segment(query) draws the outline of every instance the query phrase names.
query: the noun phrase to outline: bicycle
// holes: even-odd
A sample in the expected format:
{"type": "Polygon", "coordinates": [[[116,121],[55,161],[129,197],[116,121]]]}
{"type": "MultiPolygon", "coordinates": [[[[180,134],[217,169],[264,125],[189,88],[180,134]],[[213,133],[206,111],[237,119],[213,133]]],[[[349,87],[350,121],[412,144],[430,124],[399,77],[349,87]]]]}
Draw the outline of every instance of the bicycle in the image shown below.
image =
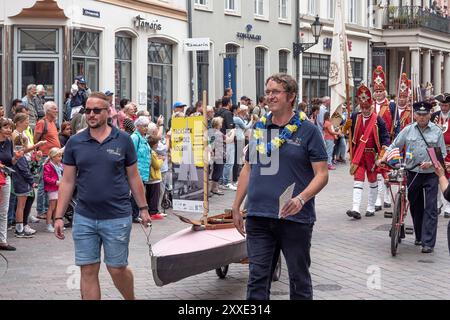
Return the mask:
{"type": "Polygon", "coordinates": [[[419,164],[411,168],[406,168],[406,164],[403,162],[398,163],[395,167],[386,162],[382,162],[393,170],[387,173],[386,184],[390,191],[394,206],[393,207],[391,228],[389,233],[391,240],[391,252],[392,256],[396,256],[398,249],[398,245],[405,236],[406,232],[404,223],[409,209],[409,202],[407,196],[407,171],[411,170],[418,166],[419,164]],[[391,185],[395,185],[399,186],[398,190],[394,197],[391,185]]]}

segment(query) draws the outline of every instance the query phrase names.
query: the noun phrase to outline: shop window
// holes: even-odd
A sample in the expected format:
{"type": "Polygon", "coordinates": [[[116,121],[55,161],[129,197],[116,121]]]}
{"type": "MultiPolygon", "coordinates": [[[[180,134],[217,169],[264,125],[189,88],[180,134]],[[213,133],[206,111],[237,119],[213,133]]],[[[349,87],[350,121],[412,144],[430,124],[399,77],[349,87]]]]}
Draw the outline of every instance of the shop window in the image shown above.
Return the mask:
{"type": "Polygon", "coordinates": [[[279,72],[282,73],[287,73],[288,71],[288,52],[284,50],[280,50],[279,53],[279,72]]]}
{"type": "Polygon", "coordinates": [[[265,58],[266,50],[263,48],[259,48],[259,47],[255,49],[255,55],[256,83],[256,97],[259,97],[264,95],[265,87],[265,58]]]}
{"type": "Polygon", "coordinates": [[[73,30],[72,55],[72,66],[73,78],[82,74],[85,78],[88,86],[92,91],[98,91],[99,85],[99,58],[100,54],[99,47],[99,41],[100,33],[87,31],[73,30]]]}
{"type": "Polygon", "coordinates": [[[121,99],[127,98],[127,99],[131,100],[132,96],[131,92],[132,82],[132,38],[120,35],[117,35],[115,39],[115,106],[119,105],[121,99]]]}
{"type": "Polygon", "coordinates": [[[209,83],[208,73],[209,67],[209,51],[197,51],[197,79],[198,95],[198,99],[199,101],[203,99],[203,92],[204,90],[208,91],[209,83]]]}
{"type": "Polygon", "coordinates": [[[156,118],[160,115],[164,115],[167,122],[171,114],[172,96],[172,45],[149,40],[148,47],[148,65],[147,88],[147,108],[152,117],[156,118]]]}

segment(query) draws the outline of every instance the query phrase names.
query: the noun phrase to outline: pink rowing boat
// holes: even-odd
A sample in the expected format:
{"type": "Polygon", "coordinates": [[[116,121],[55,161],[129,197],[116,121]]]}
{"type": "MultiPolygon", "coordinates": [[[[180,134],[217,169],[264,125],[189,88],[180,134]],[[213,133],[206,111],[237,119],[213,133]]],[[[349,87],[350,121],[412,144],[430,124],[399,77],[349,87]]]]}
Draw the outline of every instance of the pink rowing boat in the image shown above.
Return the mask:
{"type": "Polygon", "coordinates": [[[247,258],[246,241],[244,237],[234,228],[194,231],[191,226],[165,238],[153,245],[151,258],[153,277],[156,285],[163,286],[178,281],[187,277],[223,267],[231,263],[237,263],[247,258]]]}

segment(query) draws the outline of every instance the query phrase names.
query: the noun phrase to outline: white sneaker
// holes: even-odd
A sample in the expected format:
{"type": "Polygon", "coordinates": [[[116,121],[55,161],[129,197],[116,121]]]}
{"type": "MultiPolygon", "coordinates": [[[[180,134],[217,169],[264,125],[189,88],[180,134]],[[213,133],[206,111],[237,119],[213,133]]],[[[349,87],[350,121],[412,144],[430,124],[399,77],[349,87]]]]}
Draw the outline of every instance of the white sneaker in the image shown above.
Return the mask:
{"type": "Polygon", "coordinates": [[[54,228],[51,224],[48,224],[46,230],[46,231],[50,233],[54,233],[55,229],[54,228]]]}
{"type": "Polygon", "coordinates": [[[36,232],[36,230],[32,229],[29,225],[25,225],[24,228],[24,232],[29,234],[34,235],[36,232]]]}
{"type": "Polygon", "coordinates": [[[238,188],[231,183],[228,183],[225,187],[230,190],[232,190],[236,191],[237,189],[238,188]]]}
{"type": "Polygon", "coordinates": [[[39,223],[40,221],[41,220],[36,217],[32,215],[30,215],[28,219],[28,222],[31,223],[39,223]]]}

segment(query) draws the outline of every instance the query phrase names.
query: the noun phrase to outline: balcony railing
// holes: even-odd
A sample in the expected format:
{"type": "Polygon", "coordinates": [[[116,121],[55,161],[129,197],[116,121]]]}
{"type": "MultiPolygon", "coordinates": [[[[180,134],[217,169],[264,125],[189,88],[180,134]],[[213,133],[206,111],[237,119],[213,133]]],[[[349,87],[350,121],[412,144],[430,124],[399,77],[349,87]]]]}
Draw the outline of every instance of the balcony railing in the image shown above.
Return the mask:
{"type": "Polygon", "coordinates": [[[384,16],[383,29],[400,29],[423,28],[431,29],[432,30],[450,34],[450,17],[445,17],[428,11],[419,6],[404,6],[398,7],[390,6],[385,9],[384,16]]]}

